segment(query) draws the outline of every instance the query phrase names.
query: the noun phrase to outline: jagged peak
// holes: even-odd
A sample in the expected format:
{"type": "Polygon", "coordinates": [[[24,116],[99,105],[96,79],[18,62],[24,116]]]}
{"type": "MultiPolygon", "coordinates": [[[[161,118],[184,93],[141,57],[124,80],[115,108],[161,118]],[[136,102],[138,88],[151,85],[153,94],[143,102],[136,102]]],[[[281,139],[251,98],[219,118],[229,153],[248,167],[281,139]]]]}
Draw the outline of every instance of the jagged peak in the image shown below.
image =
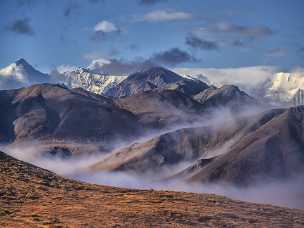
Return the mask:
{"type": "Polygon", "coordinates": [[[15,60],[16,65],[31,65],[23,58],[18,59],[16,62],[15,60]]]}
{"type": "Polygon", "coordinates": [[[163,67],[157,66],[156,67],[152,67],[147,69],[143,71],[137,72],[129,76],[130,79],[141,79],[145,77],[153,78],[160,77],[164,79],[165,79],[165,81],[173,82],[178,81],[184,79],[183,77],[177,74],[170,70],[163,67]]]}

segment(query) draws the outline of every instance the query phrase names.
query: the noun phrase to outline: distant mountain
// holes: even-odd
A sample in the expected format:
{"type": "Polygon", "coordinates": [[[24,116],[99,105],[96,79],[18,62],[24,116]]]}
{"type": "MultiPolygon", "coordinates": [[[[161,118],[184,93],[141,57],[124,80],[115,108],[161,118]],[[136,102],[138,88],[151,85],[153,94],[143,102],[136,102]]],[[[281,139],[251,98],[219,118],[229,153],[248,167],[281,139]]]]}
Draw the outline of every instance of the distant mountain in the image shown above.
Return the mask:
{"type": "MultiPolygon", "coordinates": [[[[211,86],[207,88],[199,86],[196,90],[194,85],[194,91],[200,91],[200,92],[191,96],[192,92],[188,90],[183,90],[177,86],[184,81],[179,81],[173,85],[172,83],[159,89],[150,90],[129,96],[114,99],[115,103],[122,108],[130,111],[138,116],[141,122],[157,128],[168,126],[175,124],[193,123],[201,119],[205,114],[216,109],[225,107],[233,112],[239,111],[247,106],[255,107],[260,104],[256,100],[234,86],[229,85],[218,88],[211,86]]],[[[197,85],[195,81],[193,82],[186,82],[186,85],[190,85],[193,83],[197,85]]]]}
{"type": "Polygon", "coordinates": [[[304,90],[304,73],[302,72],[285,73],[281,72],[282,73],[277,73],[272,80],[268,84],[266,91],[265,97],[271,100],[272,100],[283,103],[291,103],[294,96],[295,96],[299,89],[300,89],[304,90]]]}
{"type": "Polygon", "coordinates": [[[105,142],[115,141],[117,139],[126,139],[139,134],[142,127],[134,114],[120,108],[109,99],[81,89],[69,89],[61,85],[42,84],[16,90],[8,90],[0,91],[0,142],[19,141],[38,139],[54,139],[77,140],[83,141],[90,140],[105,142]]]}
{"type": "Polygon", "coordinates": [[[181,92],[174,90],[152,90],[144,92],[129,96],[114,99],[115,103],[120,107],[133,113],[138,116],[139,120],[143,123],[154,128],[161,128],[170,126],[174,124],[179,124],[191,121],[191,122],[195,121],[204,110],[201,104],[190,97],[181,92]]]}
{"type": "Polygon", "coordinates": [[[295,106],[304,105],[304,90],[302,89],[298,89],[298,90],[295,94],[292,99],[292,102],[295,106]]]}
{"type": "Polygon", "coordinates": [[[9,65],[2,69],[0,69],[0,89],[13,89],[28,86],[34,84],[44,83],[47,82],[51,82],[51,77],[47,74],[41,73],[41,72],[37,70],[23,59],[20,59],[15,62],[9,65]]]}
{"type": "MultiPolygon", "coordinates": [[[[215,70],[217,69],[210,70],[206,69],[206,73],[203,75],[195,74],[187,76],[208,83],[208,85],[215,85],[220,87],[228,83],[231,84],[236,85],[247,93],[256,98],[260,101],[265,101],[273,105],[279,106],[282,105],[291,105],[294,103],[293,99],[298,91],[299,90],[304,90],[304,74],[303,70],[300,70],[292,72],[284,72],[268,71],[270,72],[265,71],[262,75],[265,77],[260,77],[259,82],[252,83],[252,85],[247,81],[249,77],[254,77],[254,73],[248,76],[245,70],[234,77],[233,74],[234,72],[229,69],[225,70],[223,69],[215,70]],[[244,81],[243,83],[241,77],[248,77],[244,81]],[[231,75],[230,77],[229,72],[231,75]]],[[[249,68],[247,73],[251,73],[250,72],[249,68]]],[[[191,69],[188,70],[191,72],[191,69]]]]}
{"type": "Polygon", "coordinates": [[[26,87],[31,85],[45,83],[60,83],[64,84],[70,88],[82,88],[88,91],[98,94],[102,94],[114,86],[115,86],[124,80],[128,76],[123,76],[121,75],[117,76],[99,73],[94,72],[88,68],[79,68],[66,70],[64,71],[54,70],[49,74],[44,74],[37,70],[32,66],[24,59],[20,59],[15,62],[0,70],[0,89],[13,89],[22,87],[26,87]]]}
{"type": "Polygon", "coordinates": [[[255,99],[251,97],[243,91],[242,91],[237,87],[233,85],[224,85],[223,87],[217,88],[213,86],[212,86],[205,90],[193,96],[193,99],[199,102],[204,105],[205,108],[208,108],[224,106],[231,108],[233,110],[235,110],[243,108],[246,106],[256,105],[259,103],[255,99]]]}
{"type": "Polygon", "coordinates": [[[91,92],[98,94],[103,94],[107,92],[108,90],[117,85],[124,80],[128,76],[116,76],[105,74],[97,73],[93,73],[90,69],[84,68],[77,68],[77,69],[69,71],[65,71],[61,72],[57,71],[56,70],[52,72],[52,76],[54,76],[57,80],[58,81],[65,84],[66,85],[71,88],[77,88],[79,87],[91,92]]]}
{"type": "Polygon", "coordinates": [[[129,96],[148,91],[156,89],[173,89],[178,90],[187,94],[188,95],[192,95],[197,93],[209,87],[208,85],[198,80],[195,80],[183,77],[171,71],[161,67],[152,67],[150,69],[132,74],[125,80],[120,83],[107,91],[105,95],[113,97],[122,97],[129,96]]]}

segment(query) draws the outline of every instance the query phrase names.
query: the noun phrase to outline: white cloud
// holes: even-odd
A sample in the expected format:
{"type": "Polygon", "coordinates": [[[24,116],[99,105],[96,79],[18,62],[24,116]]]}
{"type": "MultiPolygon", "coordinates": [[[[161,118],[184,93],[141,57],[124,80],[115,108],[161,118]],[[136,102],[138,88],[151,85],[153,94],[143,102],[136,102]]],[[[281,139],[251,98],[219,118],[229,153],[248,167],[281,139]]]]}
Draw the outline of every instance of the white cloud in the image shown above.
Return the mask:
{"type": "Polygon", "coordinates": [[[78,67],[73,65],[69,65],[63,64],[65,65],[61,65],[56,68],[56,70],[60,73],[75,71],[78,67]]]}
{"type": "Polygon", "coordinates": [[[102,52],[88,52],[90,53],[85,53],[83,56],[84,59],[92,61],[97,59],[101,59],[105,56],[100,53],[102,52]]]}
{"type": "Polygon", "coordinates": [[[107,65],[111,63],[111,61],[107,59],[101,58],[97,59],[96,59],[91,62],[87,68],[91,70],[95,70],[95,69],[103,67],[105,65],[107,65]]]}
{"type": "Polygon", "coordinates": [[[108,33],[115,32],[119,31],[119,30],[116,25],[111,22],[104,20],[99,22],[95,25],[94,30],[96,32],[108,33]]]}
{"type": "Polygon", "coordinates": [[[154,22],[165,21],[184,20],[190,19],[193,16],[189,13],[185,12],[181,12],[164,10],[156,10],[158,11],[153,11],[149,13],[145,14],[143,20],[145,21],[154,22]]]}
{"type": "Polygon", "coordinates": [[[263,82],[268,79],[272,78],[278,70],[276,67],[270,66],[248,66],[250,67],[228,68],[177,68],[173,70],[179,74],[186,75],[195,76],[202,75],[208,78],[212,85],[213,84],[220,86],[224,84],[233,84],[247,86],[245,87],[255,86],[263,82]]]}

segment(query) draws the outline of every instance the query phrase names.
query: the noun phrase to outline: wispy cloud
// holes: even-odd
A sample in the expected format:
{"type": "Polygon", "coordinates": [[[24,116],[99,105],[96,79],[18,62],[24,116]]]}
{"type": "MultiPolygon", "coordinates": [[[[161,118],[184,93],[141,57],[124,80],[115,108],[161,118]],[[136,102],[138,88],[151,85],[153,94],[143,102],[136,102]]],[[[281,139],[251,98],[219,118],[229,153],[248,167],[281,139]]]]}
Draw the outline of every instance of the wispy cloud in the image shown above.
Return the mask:
{"type": "Polygon", "coordinates": [[[186,12],[178,11],[160,10],[156,10],[158,11],[153,11],[148,13],[144,15],[143,20],[146,21],[153,22],[170,21],[183,20],[187,20],[192,18],[192,14],[186,12]]]}
{"type": "Polygon", "coordinates": [[[156,3],[165,2],[168,0],[139,0],[139,3],[143,5],[152,5],[156,3]]]}
{"type": "Polygon", "coordinates": [[[274,33],[272,29],[266,26],[247,26],[234,24],[226,22],[222,22],[220,23],[214,24],[207,27],[202,27],[196,30],[199,32],[204,33],[223,33],[234,34],[256,38],[259,38],[269,36],[273,34],[274,33]]]}
{"type": "Polygon", "coordinates": [[[7,28],[9,31],[20,34],[27,35],[34,35],[34,31],[30,23],[30,19],[28,18],[24,18],[22,19],[18,19],[12,22],[7,28]]]}
{"type": "Polygon", "coordinates": [[[216,50],[220,47],[218,47],[218,43],[215,41],[206,40],[195,36],[191,34],[192,35],[187,36],[186,39],[185,44],[193,48],[204,50],[216,50]]]}

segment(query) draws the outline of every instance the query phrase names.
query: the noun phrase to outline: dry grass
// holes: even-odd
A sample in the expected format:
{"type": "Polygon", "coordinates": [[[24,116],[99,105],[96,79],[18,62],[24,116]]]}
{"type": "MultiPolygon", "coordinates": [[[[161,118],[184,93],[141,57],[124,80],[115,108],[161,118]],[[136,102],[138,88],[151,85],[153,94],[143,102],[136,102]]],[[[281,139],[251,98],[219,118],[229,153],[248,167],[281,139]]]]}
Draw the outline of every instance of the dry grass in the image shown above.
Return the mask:
{"type": "Polygon", "coordinates": [[[62,178],[44,170],[13,159],[0,152],[0,227],[122,227],[186,227],[190,226],[203,227],[304,227],[304,211],[300,210],[276,207],[269,205],[263,205],[234,201],[227,198],[215,195],[160,191],[141,191],[86,184],[62,178]]]}

